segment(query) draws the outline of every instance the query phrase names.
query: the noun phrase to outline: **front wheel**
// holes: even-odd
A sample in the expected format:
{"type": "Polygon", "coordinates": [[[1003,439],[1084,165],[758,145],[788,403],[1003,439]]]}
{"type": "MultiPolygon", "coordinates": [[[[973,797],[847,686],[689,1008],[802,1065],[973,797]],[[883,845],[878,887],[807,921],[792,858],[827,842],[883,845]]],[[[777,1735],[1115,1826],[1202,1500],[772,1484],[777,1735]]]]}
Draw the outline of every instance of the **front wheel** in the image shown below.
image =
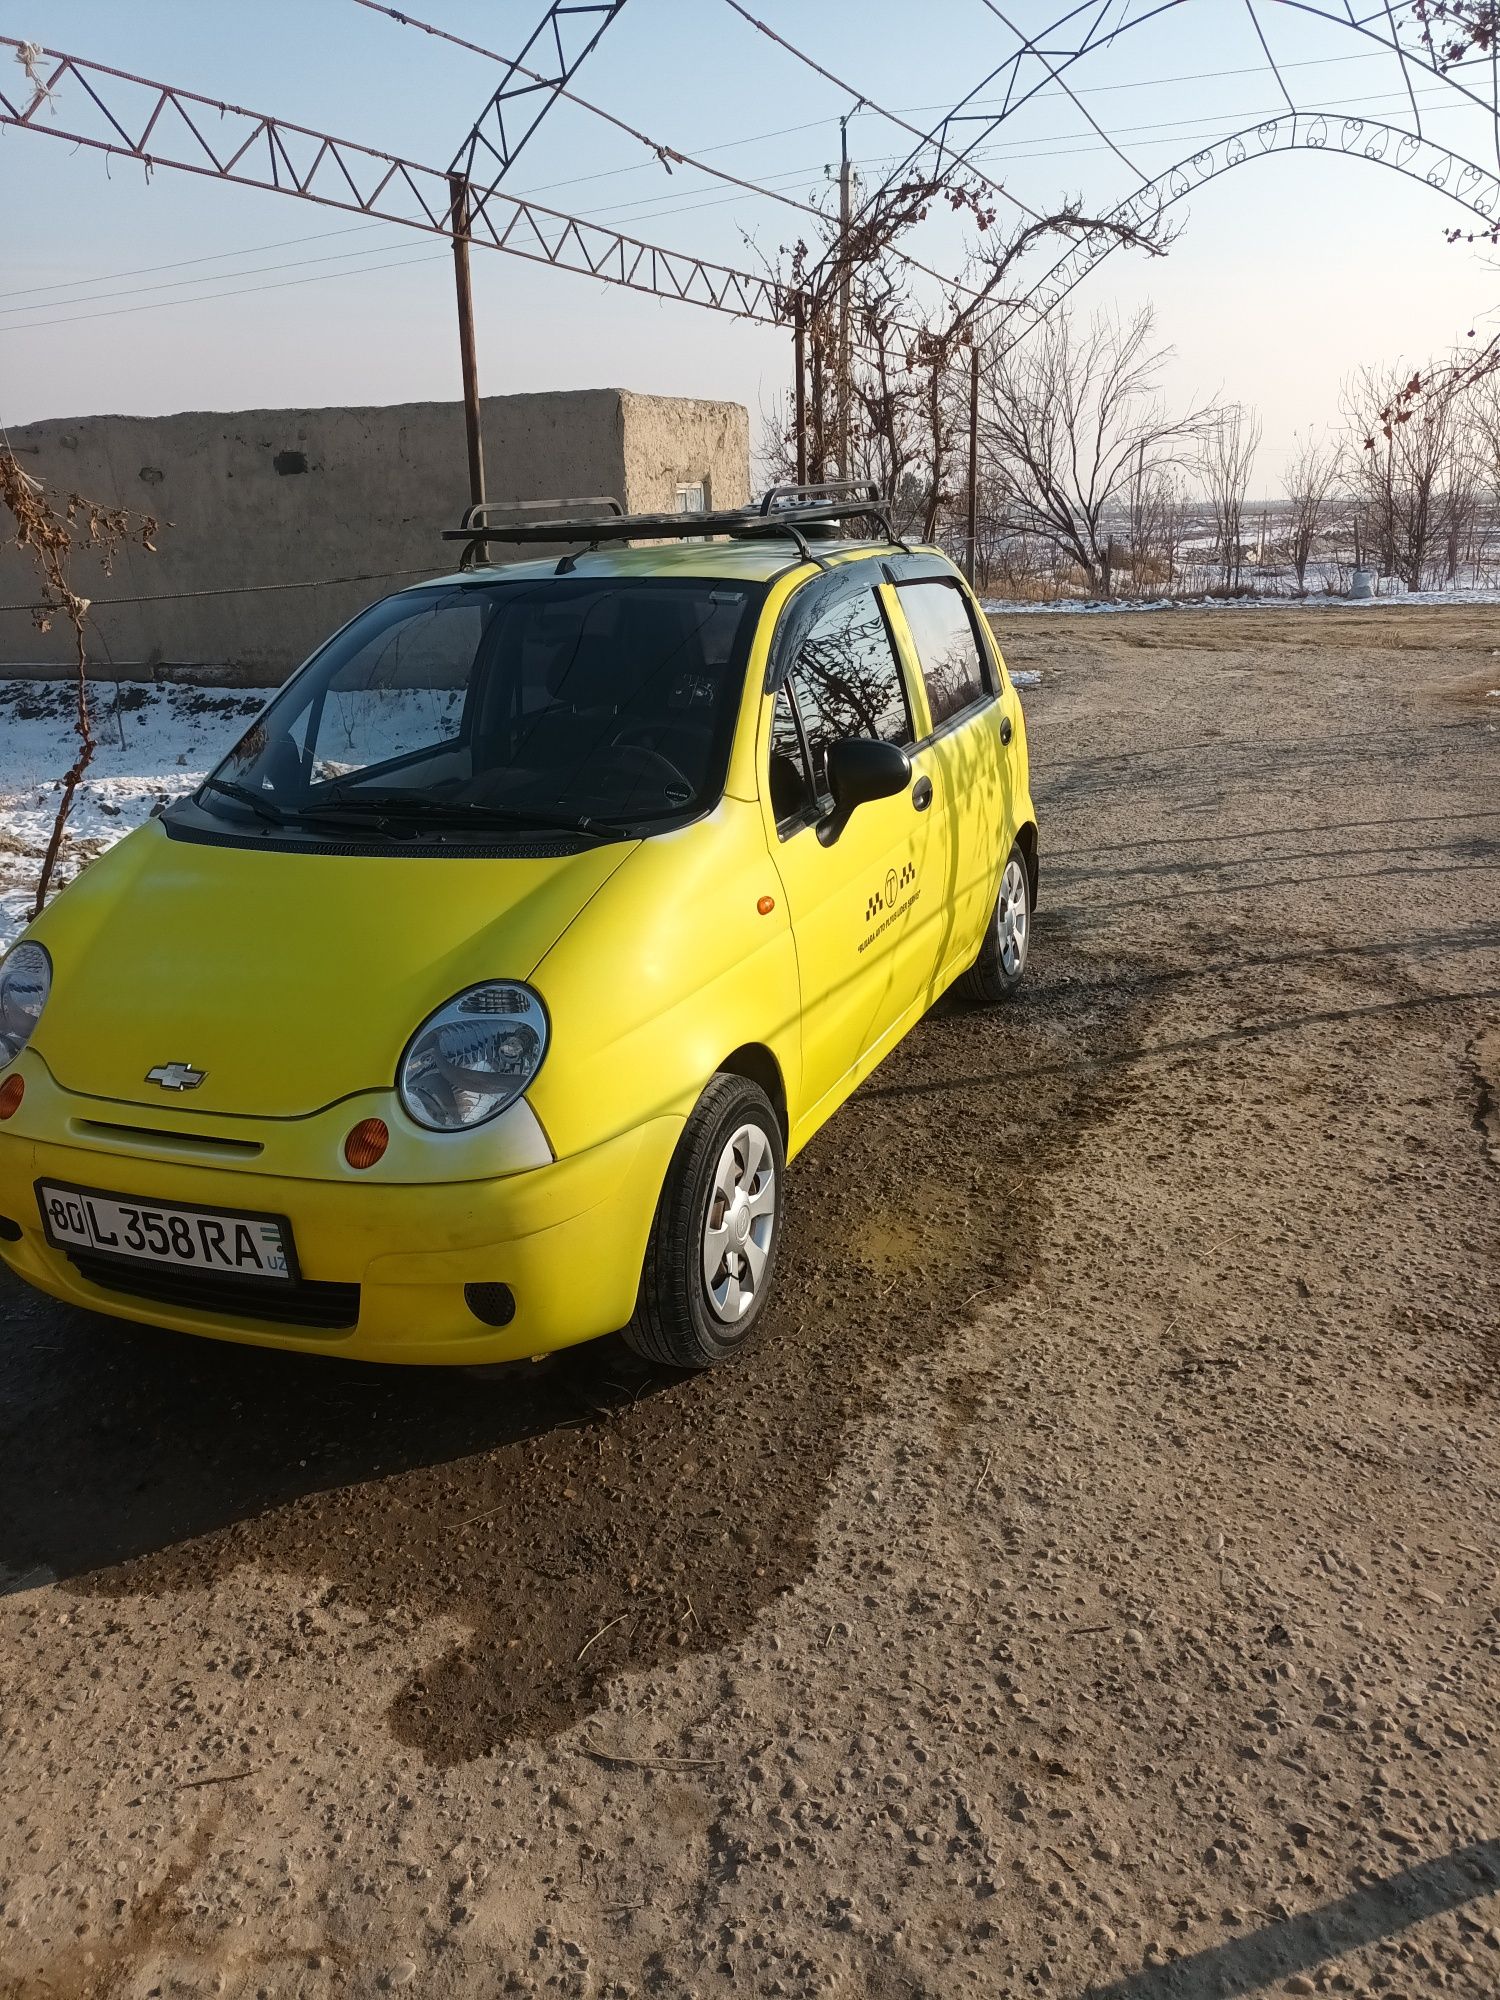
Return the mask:
{"type": "Polygon", "coordinates": [[[623,1333],[630,1346],[647,1361],[688,1369],[705,1368],[743,1346],[765,1309],[774,1276],[780,1229],[786,1156],[779,1121],[767,1095],[748,1079],[722,1073],[712,1080],[690,1117],[668,1171],[649,1238],[635,1314],[623,1333]]]}
{"type": "Polygon", "coordinates": [[[1011,847],[1002,875],[998,897],[978,957],[959,983],[961,993],[980,1004],[994,1004],[1010,996],[1022,980],[1029,948],[1031,913],[1030,879],[1020,845],[1011,847]]]}

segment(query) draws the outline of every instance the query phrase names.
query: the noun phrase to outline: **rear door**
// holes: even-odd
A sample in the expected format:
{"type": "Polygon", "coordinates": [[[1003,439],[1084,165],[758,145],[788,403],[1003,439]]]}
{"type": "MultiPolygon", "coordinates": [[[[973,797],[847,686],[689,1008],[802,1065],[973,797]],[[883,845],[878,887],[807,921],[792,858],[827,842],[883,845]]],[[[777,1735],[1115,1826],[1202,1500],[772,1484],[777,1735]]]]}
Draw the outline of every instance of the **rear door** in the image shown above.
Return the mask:
{"type": "Polygon", "coordinates": [[[1008,736],[996,662],[976,623],[982,615],[958,577],[935,568],[924,574],[896,573],[897,627],[923,684],[930,723],[923,751],[930,759],[936,793],[933,816],[948,847],[949,909],[939,953],[945,979],[973,961],[998,891],[999,873],[1015,832],[1008,736]]]}
{"type": "Polygon", "coordinates": [[[793,1145],[815,1128],[925,1008],[937,971],[943,886],[931,804],[933,789],[915,740],[925,731],[925,716],[914,708],[892,632],[889,591],[878,563],[859,563],[832,571],[798,591],[785,612],[772,651],[773,698],[762,766],[762,794],[797,953],[801,1002],[802,1088],[793,1121],[793,1145]],[[821,843],[816,824],[831,805],[825,765],[831,742],[853,736],[875,737],[913,751],[913,782],[897,795],[860,806],[831,845],[821,843]]]}

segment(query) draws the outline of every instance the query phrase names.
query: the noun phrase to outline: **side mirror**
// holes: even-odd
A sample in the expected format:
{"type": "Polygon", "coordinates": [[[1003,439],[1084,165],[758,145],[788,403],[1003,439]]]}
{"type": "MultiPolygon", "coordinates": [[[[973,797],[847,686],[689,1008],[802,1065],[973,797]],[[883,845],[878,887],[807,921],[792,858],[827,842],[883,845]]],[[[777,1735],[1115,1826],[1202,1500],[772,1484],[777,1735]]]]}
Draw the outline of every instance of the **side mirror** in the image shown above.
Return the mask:
{"type": "Polygon", "coordinates": [[[834,800],[833,809],[818,823],[817,832],[821,844],[829,845],[836,841],[858,806],[902,792],[912,781],[912,769],[907,753],[895,745],[869,738],[848,738],[835,741],[828,749],[826,763],[828,785],[834,800]]]}

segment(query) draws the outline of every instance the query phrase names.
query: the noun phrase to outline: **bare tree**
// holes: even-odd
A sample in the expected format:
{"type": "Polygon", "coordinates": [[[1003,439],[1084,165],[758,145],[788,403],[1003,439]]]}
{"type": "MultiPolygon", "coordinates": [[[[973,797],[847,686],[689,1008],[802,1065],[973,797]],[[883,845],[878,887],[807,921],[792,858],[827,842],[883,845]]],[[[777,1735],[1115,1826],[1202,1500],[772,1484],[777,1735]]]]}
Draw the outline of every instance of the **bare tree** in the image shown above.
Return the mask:
{"type": "Polygon", "coordinates": [[[88,661],[85,632],[91,601],[74,586],[70,573],[73,557],[86,550],[98,557],[104,576],[111,575],[115,555],[127,542],[138,541],[145,551],[155,552],[156,519],[121,508],[108,507],[73,492],[59,507],[52,504],[40,482],[24,471],[9,448],[0,448],[0,507],[9,518],[8,541],[36,565],[40,595],[32,610],[33,623],[44,633],[60,615],[72,628],[75,659],[77,755],[60,783],[59,802],[37,881],[31,917],[40,915],[56,867],[75,794],[94,753],[88,686],[88,661]]]}
{"type": "Polygon", "coordinates": [[[1052,315],[1025,341],[1009,349],[993,342],[981,360],[980,449],[988,480],[1008,529],[1043,540],[1081,572],[1091,592],[1108,597],[1114,587],[1117,552],[1113,528],[1128,508],[1129,494],[1161,479],[1189,456],[1214,415],[1209,407],[1171,416],[1158,395],[1158,379],[1167,352],[1151,348],[1152,313],[1146,308],[1127,323],[1101,313],[1082,331],[1064,309],[1052,315]]]}
{"type": "Polygon", "coordinates": [[[1455,573],[1467,523],[1473,520],[1476,489],[1472,382],[1463,372],[1440,366],[1419,378],[1403,369],[1383,372],[1366,368],[1344,385],[1342,403],[1348,432],[1346,457],[1357,500],[1361,543],[1383,572],[1400,578],[1409,590],[1419,590],[1429,577],[1455,573]],[[1428,385],[1420,396],[1399,403],[1399,385],[1421,379],[1428,385]],[[1394,418],[1384,421],[1394,404],[1394,418]]]}
{"type": "Polygon", "coordinates": [[[1500,39],[1500,13],[1495,0],[1413,0],[1410,15],[1421,43],[1436,67],[1446,70],[1476,54],[1491,53],[1500,39]]]}
{"type": "Polygon", "coordinates": [[[1201,437],[1198,470],[1212,516],[1221,582],[1226,590],[1239,589],[1244,553],[1244,509],[1261,435],[1260,418],[1237,404],[1218,410],[1201,437]]]}
{"type": "Polygon", "coordinates": [[[1284,490],[1288,513],[1286,546],[1299,594],[1305,592],[1307,565],[1325,522],[1339,478],[1340,454],[1336,443],[1308,435],[1296,438],[1284,472],[1284,490]]]}
{"type": "Polygon", "coordinates": [[[1186,512],[1186,498],[1180,472],[1174,467],[1148,464],[1145,449],[1140,449],[1128,493],[1128,553],[1131,593],[1137,596],[1170,593],[1175,587],[1186,512]]]}
{"type": "MultiPolygon", "coordinates": [[[[948,168],[877,187],[862,203],[845,236],[830,212],[816,240],[783,247],[778,279],[788,303],[800,299],[808,354],[807,457],[809,476],[872,477],[895,502],[900,527],[931,539],[957,498],[958,452],[964,433],[968,357],[985,329],[1017,303],[1018,270],[1033,251],[1101,235],[1160,256],[1173,240],[1159,213],[1138,224],[1085,215],[1077,200],[1005,232],[984,189],[948,168]],[[961,214],[975,230],[965,269],[935,316],[924,315],[911,294],[913,265],[898,245],[938,205],[961,214]],[[839,364],[841,308],[846,297],[852,324],[848,375],[839,364]],[[838,465],[834,440],[847,437],[849,463],[838,465]],[[847,422],[840,406],[849,397],[847,422]]],[[[790,476],[796,457],[790,406],[783,400],[768,418],[762,456],[774,472],[790,476]]]]}

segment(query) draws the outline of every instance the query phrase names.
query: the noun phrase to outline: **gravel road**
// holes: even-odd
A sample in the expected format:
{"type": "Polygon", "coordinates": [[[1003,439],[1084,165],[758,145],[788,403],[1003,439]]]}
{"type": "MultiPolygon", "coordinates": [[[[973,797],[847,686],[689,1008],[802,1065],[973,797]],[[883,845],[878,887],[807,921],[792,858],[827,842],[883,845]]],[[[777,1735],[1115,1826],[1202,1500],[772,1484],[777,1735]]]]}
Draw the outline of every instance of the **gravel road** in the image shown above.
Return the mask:
{"type": "Polygon", "coordinates": [[[1181,2000],[1259,1993],[1500,1994],[1500,695],[1500,610],[1379,609],[1019,619],[1001,635],[1012,665],[1043,672],[1028,701],[1044,888],[1025,995],[996,1015],[940,1006],[795,1164],[779,1305],[756,1351],[719,1375],[654,1377],[609,1342],[536,1366],[424,1378],[201,1344],[70,1313],[0,1281],[0,1994],[122,2000],[184,1995],[800,1995],[1181,2000]]]}

